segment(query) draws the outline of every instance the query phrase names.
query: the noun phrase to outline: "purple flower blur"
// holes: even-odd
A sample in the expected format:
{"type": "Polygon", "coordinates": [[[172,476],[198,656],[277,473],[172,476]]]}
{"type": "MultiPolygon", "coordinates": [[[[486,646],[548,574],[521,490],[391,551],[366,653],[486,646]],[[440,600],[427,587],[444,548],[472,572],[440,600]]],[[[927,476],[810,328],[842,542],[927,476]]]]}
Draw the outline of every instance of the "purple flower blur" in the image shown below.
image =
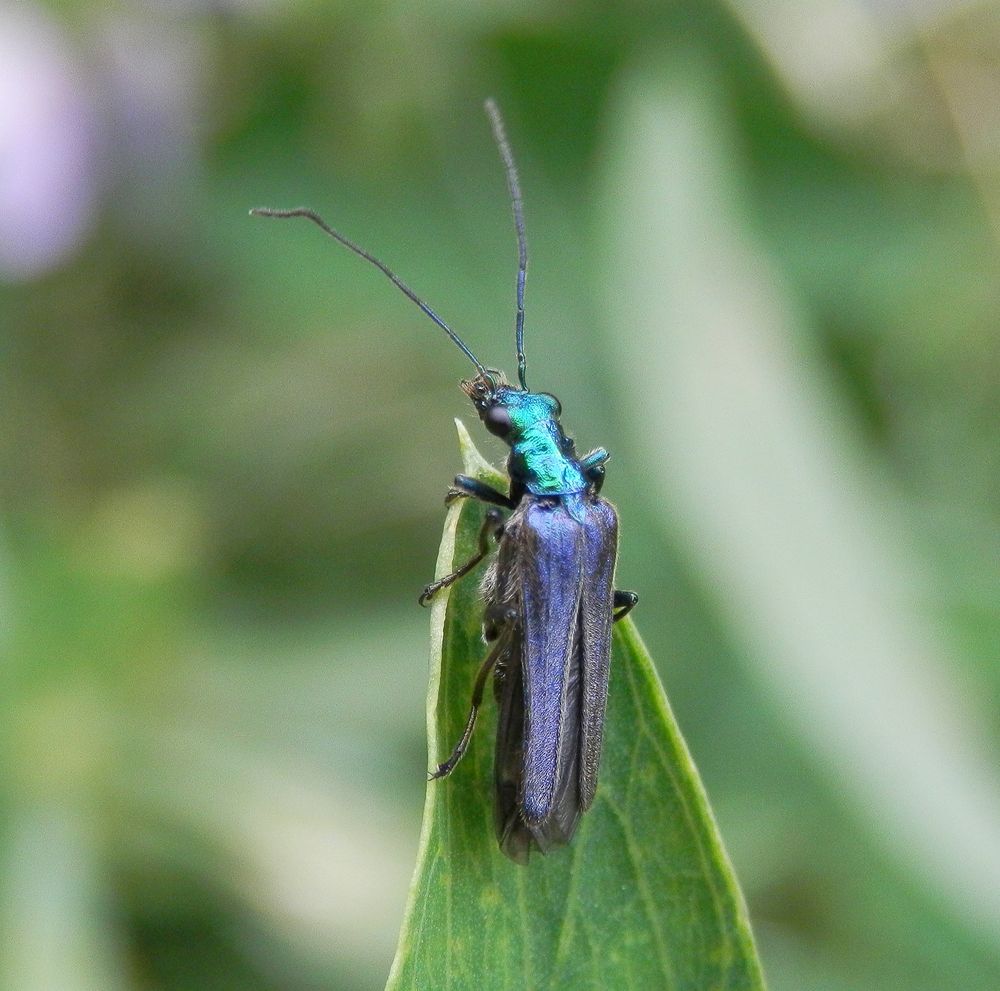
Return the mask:
{"type": "Polygon", "coordinates": [[[0,6],[0,130],[0,278],[19,280],[34,278],[57,265],[81,242],[93,218],[97,183],[94,168],[94,115],[87,94],[87,83],[67,40],[53,20],[33,2],[0,6]]]}

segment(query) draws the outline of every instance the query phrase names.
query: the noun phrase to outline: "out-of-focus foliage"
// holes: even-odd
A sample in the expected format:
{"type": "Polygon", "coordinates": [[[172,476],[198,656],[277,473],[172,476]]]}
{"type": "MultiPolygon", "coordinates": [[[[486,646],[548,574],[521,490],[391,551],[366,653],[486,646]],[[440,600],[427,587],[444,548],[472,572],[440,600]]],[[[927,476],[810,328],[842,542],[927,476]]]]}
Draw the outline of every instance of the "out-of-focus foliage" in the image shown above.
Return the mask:
{"type": "Polygon", "coordinates": [[[772,989],[993,989],[1000,985],[1000,802],[997,779],[1000,615],[1000,363],[996,311],[1000,290],[1000,36],[996,3],[751,0],[624,5],[216,3],[114,5],[26,0],[0,7],[0,363],[2,457],[0,771],[0,983],[15,990],[378,988],[387,974],[415,853],[423,788],[426,621],[413,602],[432,569],[446,483],[458,468],[450,417],[468,412],[456,387],[465,359],[376,272],[309,229],[248,220],[249,206],[309,204],[387,261],[493,364],[511,366],[514,248],[504,182],[480,104],[490,94],[502,105],[522,171],[531,254],[527,341],[532,385],[556,392],[579,443],[613,450],[606,491],[623,515],[620,583],[642,593],[638,615],[737,866],[772,989]]]}

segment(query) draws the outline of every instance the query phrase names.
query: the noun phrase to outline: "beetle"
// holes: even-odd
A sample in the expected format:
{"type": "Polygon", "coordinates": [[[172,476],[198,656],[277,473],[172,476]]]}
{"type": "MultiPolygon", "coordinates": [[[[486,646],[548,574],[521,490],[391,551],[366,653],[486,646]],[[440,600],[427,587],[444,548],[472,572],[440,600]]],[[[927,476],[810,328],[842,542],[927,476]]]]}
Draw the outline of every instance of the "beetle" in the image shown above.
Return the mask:
{"type": "Polygon", "coordinates": [[[499,110],[492,99],[485,106],[505,169],[518,243],[515,337],[519,384],[509,384],[501,372],[483,365],[462,339],[381,261],[325,223],[312,209],[253,209],[251,215],[281,218],[303,217],[380,270],[446,334],[476,367],[476,375],[460,383],[486,429],[509,445],[507,494],[465,474],[456,476],[445,503],[468,497],[490,505],[479,531],[476,554],[455,571],[427,585],[420,596],[421,605],[469,573],[497,547],[481,582],[484,639],[490,648],[477,673],[465,729],[451,753],[430,775],[433,780],[450,775],[468,749],[491,671],[499,710],[495,757],[495,826],[500,849],[514,861],[525,864],[533,848],[543,853],[570,841],[581,816],[593,803],[597,785],[608,692],[612,624],[625,616],[639,600],[636,593],[613,588],[618,541],[618,517],[614,506],[601,495],[609,453],[601,447],[581,457],[560,423],[561,405],[554,395],[528,390],[523,342],[527,249],[519,175],[499,110]]]}

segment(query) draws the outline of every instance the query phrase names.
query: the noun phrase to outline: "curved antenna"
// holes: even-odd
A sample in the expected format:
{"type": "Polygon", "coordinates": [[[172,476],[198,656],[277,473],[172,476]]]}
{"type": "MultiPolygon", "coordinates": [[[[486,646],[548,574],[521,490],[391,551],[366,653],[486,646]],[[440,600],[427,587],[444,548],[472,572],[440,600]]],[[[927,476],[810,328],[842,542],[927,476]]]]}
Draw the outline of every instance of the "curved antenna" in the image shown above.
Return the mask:
{"type": "Polygon", "coordinates": [[[523,346],[524,308],[524,295],[527,267],[527,248],[523,212],[523,203],[517,168],[499,109],[495,101],[491,98],[485,101],[485,109],[490,119],[494,138],[504,165],[509,193],[511,199],[518,244],[519,262],[517,281],[516,344],[518,367],[518,375],[521,388],[527,391],[526,379],[526,361],[523,346]]]}
{"type": "Polygon", "coordinates": [[[250,210],[250,215],[282,219],[300,217],[310,220],[331,237],[376,267],[384,274],[435,323],[439,326],[472,362],[476,367],[480,375],[487,376],[487,371],[485,367],[455,332],[419,297],[382,262],[365,250],[332,228],[316,212],[306,208],[285,209],[255,208],[250,210]]]}

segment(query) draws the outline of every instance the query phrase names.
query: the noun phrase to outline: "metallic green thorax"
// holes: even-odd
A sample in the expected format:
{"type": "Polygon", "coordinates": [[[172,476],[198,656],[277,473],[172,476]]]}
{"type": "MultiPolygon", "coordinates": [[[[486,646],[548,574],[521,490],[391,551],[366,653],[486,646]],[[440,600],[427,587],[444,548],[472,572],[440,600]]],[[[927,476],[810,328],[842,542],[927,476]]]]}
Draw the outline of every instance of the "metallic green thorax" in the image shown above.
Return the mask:
{"type": "Polygon", "coordinates": [[[508,465],[512,475],[522,480],[527,491],[538,496],[569,495],[587,490],[588,482],[576,458],[572,453],[572,444],[564,434],[557,418],[559,410],[558,402],[550,395],[502,388],[495,395],[496,403],[506,408],[510,415],[511,431],[505,439],[512,449],[508,465]]]}
{"type": "MultiPolygon", "coordinates": [[[[582,461],[577,458],[573,441],[565,435],[559,422],[560,404],[554,396],[515,388],[508,385],[499,371],[485,368],[478,376],[462,382],[462,389],[468,395],[487,429],[504,440],[512,450],[507,462],[513,491],[519,490],[540,497],[570,497],[582,495],[594,484],[593,471],[607,459],[607,453],[600,448],[582,461]]],[[[569,499],[574,505],[580,500],[569,499]]]]}

